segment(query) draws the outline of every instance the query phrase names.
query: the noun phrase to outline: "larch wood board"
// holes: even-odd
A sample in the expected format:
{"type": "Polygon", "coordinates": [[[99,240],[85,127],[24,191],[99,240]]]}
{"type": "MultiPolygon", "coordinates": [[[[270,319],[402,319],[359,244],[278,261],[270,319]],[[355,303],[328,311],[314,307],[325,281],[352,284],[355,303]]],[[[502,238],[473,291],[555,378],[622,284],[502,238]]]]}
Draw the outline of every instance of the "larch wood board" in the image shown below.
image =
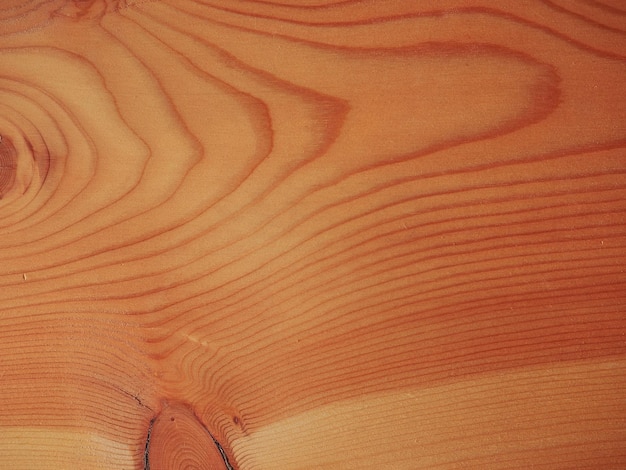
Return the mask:
{"type": "Polygon", "coordinates": [[[618,0],[2,0],[0,8],[0,469],[172,469],[626,469],[626,2],[618,0]]]}

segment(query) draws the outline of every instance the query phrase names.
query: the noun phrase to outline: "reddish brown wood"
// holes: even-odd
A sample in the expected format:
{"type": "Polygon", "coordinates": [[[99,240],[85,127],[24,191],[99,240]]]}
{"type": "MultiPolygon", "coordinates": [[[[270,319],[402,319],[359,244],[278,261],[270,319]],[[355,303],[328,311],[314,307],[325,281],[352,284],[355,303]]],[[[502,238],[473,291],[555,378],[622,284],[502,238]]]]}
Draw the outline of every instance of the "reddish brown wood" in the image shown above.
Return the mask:
{"type": "Polygon", "coordinates": [[[223,453],[219,446],[212,437],[187,406],[177,403],[165,403],[163,409],[151,424],[147,441],[144,465],[151,470],[166,470],[174,468],[192,468],[212,470],[223,470],[231,463],[225,463],[223,453]]]}
{"type": "Polygon", "coordinates": [[[489,468],[597,469],[626,467],[626,318],[626,11],[620,1],[602,0],[372,0],[54,0],[43,2],[4,1],[0,5],[0,459],[10,469],[53,468],[127,469],[158,468],[228,468],[242,470],[330,468],[361,469],[489,468]]]}

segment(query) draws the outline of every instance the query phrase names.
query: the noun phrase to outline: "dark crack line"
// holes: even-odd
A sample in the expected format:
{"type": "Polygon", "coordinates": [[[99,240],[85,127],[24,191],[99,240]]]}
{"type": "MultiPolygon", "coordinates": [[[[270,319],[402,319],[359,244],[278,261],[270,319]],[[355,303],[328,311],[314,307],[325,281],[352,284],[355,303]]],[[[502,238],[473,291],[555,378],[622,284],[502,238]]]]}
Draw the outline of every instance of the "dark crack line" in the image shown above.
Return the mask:
{"type": "Polygon", "coordinates": [[[146,443],[145,445],[143,462],[144,464],[144,470],[150,470],[149,457],[149,452],[150,440],[153,426],[156,419],[156,417],[155,417],[150,421],[146,439],[146,443]]]}
{"type": "Polygon", "coordinates": [[[139,397],[139,396],[127,391],[120,387],[114,387],[119,391],[130,397],[131,397],[141,406],[153,412],[154,414],[154,410],[149,406],[143,403],[143,402],[139,397]]]}
{"type": "Polygon", "coordinates": [[[226,453],[221,445],[211,434],[212,433],[208,433],[211,438],[216,446],[221,455],[222,458],[227,469],[228,470],[234,470],[229,461],[226,453]]]}
{"type": "Polygon", "coordinates": [[[227,455],[225,451],[218,440],[213,436],[207,427],[201,419],[194,413],[194,416],[198,423],[203,427],[205,431],[210,437],[213,441],[219,452],[225,465],[227,470],[235,470],[233,466],[230,463],[227,455]]]}
{"type": "MultiPolygon", "coordinates": [[[[235,470],[235,468],[231,465],[226,452],[219,442],[211,433],[201,420],[200,421],[196,415],[195,418],[209,436],[218,450],[224,463],[226,470],[235,470]]],[[[160,413],[151,419],[147,433],[143,459],[143,470],[150,470],[149,454],[150,450],[150,442],[154,424],[160,414],[160,413]]]]}

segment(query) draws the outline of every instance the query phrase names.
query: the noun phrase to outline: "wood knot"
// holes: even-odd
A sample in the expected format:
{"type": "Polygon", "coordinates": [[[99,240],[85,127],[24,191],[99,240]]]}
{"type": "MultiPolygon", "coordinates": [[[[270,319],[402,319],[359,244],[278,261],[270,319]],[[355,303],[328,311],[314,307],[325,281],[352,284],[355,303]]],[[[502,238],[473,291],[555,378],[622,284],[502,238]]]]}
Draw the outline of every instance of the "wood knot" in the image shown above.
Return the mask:
{"type": "Polygon", "coordinates": [[[187,468],[194,468],[214,470],[233,469],[222,447],[188,406],[181,403],[168,403],[151,423],[146,445],[145,466],[151,470],[187,468]]]}
{"type": "Polygon", "coordinates": [[[239,431],[247,435],[248,433],[247,427],[245,422],[243,418],[239,415],[233,414],[232,419],[233,424],[234,424],[239,431]]]}

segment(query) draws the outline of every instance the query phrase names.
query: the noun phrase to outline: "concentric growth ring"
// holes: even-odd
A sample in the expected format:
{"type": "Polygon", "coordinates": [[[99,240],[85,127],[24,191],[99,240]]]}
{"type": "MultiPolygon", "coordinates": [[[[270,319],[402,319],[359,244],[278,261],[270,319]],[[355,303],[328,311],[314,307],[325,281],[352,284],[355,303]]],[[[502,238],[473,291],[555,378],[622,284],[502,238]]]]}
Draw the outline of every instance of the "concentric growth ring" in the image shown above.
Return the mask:
{"type": "MultiPolygon", "coordinates": [[[[31,206],[43,186],[50,168],[50,156],[45,140],[33,123],[25,116],[17,112],[12,106],[0,105],[0,227],[6,227],[27,217],[31,212],[25,208],[31,206]]],[[[0,93],[6,96],[7,89],[3,89],[0,93]]]]}

